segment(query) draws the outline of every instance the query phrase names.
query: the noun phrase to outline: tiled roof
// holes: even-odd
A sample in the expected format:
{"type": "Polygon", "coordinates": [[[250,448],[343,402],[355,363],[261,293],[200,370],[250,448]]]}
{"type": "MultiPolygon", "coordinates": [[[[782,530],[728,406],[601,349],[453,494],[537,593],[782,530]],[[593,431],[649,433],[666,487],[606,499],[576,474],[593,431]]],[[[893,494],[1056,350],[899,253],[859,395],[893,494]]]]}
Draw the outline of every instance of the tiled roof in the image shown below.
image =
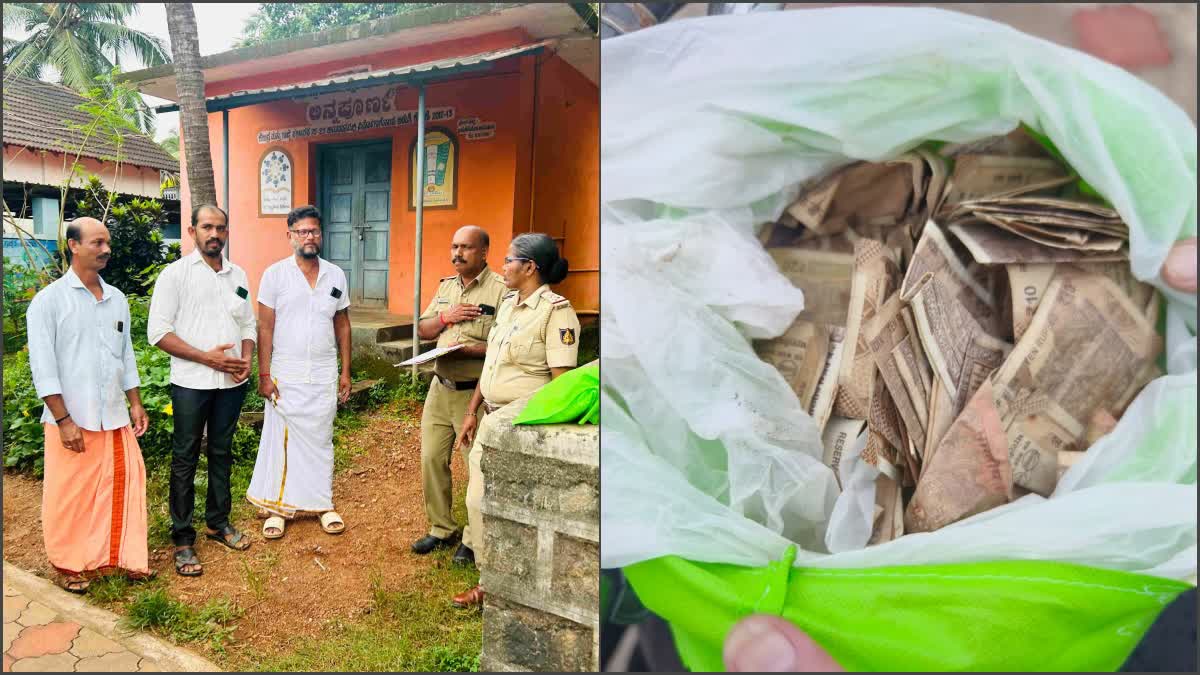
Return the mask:
{"type": "MultiPolygon", "coordinates": [[[[3,90],[3,143],[62,152],[67,148],[72,151],[83,143],[83,133],[68,127],[64,120],[85,124],[92,120],[89,115],[75,108],[87,100],[65,86],[22,77],[5,76],[3,90]]],[[[167,170],[178,174],[181,164],[147,136],[135,133],[125,135],[121,150],[123,162],[130,164],[167,170]]],[[[110,143],[93,138],[87,142],[82,154],[89,157],[105,159],[114,155],[116,151],[110,143]]]]}

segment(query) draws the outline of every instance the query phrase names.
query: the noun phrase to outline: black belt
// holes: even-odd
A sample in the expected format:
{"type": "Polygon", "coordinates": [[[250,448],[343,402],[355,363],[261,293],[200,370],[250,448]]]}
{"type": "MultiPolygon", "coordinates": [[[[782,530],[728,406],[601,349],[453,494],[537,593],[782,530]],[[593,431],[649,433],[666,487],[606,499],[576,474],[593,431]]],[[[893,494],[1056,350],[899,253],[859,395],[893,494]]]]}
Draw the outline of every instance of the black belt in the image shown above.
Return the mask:
{"type": "Polygon", "coordinates": [[[442,385],[451,390],[472,390],[478,385],[478,380],[457,382],[443,377],[439,375],[434,375],[442,385]]]}

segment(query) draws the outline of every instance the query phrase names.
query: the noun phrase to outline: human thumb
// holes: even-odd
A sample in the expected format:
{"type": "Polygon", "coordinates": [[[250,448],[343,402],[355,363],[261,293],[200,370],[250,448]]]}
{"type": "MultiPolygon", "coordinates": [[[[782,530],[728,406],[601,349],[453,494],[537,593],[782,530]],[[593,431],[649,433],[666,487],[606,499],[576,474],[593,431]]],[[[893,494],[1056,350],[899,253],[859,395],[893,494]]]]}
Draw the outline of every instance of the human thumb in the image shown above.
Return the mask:
{"type": "Polygon", "coordinates": [[[1163,280],[1171,287],[1186,293],[1195,293],[1197,289],[1197,238],[1193,238],[1176,243],[1172,248],[1167,257],[1162,269],[1163,280]]]}
{"type": "Polygon", "coordinates": [[[730,672],[840,672],[844,671],[823,648],[802,631],[784,619],[774,616],[759,615],[746,618],[735,625],[725,639],[723,658],[726,669],[730,672]]]}

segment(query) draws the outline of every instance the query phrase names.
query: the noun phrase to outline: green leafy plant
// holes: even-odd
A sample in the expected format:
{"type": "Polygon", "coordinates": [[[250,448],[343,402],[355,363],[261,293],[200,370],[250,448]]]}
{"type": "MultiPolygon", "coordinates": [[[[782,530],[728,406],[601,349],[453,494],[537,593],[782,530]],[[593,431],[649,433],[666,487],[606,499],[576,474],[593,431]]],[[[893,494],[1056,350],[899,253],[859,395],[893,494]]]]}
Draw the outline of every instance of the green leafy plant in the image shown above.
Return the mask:
{"type": "Polygon", "coordinates": [[[4,414],[4,467],[30,472],[39,477],[43,474],[44,463],[43,454],[43,430],[40,421],[43,403],[36,395],[30,370],[27,349],[4,356],[3,370],[4,414]]]}
{"type": "Polygon", "coordinates": [[[4,320],[3,329],[5,353],[21,349],[26,344],[26,311],[30,302],[40,286],[40,278],[36,272],[22,265],[10,265],[6,264],[3,277],[3,312],[4,320]]]}
{"type": "Polygon", "coordinates": [[[301,35],[323,31],[337,27],[355,24],[393,15],[410,13],[434,7],[440,3],[275,3],[261,3],[258,10],[246,20],[238,47],[252,46],[275,40],[291,38],[301,35]]]}
{"type": "Polygon", "coordinates": [[[164,219],[162,204],[158,200],[138,198],[119,200],[107,194],[102,182],[95,176],[90,176],[85,186],[85,196],[75,202],[78,215],[102,219],[106,217],[111,239],[112,257],[101,274],[105,281],[120,289],[128,295],[144,293],[153,286],[145,283],[148,274],[155,278],[168,261],[160,224],[164,219]]]}

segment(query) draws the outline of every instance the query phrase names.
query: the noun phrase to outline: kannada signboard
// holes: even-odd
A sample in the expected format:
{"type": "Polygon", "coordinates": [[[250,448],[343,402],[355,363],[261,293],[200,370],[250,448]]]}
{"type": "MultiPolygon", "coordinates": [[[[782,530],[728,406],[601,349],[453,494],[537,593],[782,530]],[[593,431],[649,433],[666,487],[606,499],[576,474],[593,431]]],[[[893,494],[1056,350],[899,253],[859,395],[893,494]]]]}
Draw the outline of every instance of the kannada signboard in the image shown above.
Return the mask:
{"type": "MultiPolygon", "coordinates": [[[[258,144],[275,143],[383,128],[411,125],[416,123],[417,110],[399,110],[397,101],[401,87],[384,85],[345,92],[337,92],[298,100],[304,108],[305,126],[266,130],[257,133],[258,144]]],[[[455,117],[454,106],[443,106],[426,108],[426,123],[447,122],[455,117]]]]}
{"type": "Polygon", "coordinates": [[[494,138],[496,134],[496,123],[493,121],[484,121],[477,117],[467,117],[465,118],[460,118],[457,123],[457,130],[460,136],[466,140],[470,141],[494,138]]]}

